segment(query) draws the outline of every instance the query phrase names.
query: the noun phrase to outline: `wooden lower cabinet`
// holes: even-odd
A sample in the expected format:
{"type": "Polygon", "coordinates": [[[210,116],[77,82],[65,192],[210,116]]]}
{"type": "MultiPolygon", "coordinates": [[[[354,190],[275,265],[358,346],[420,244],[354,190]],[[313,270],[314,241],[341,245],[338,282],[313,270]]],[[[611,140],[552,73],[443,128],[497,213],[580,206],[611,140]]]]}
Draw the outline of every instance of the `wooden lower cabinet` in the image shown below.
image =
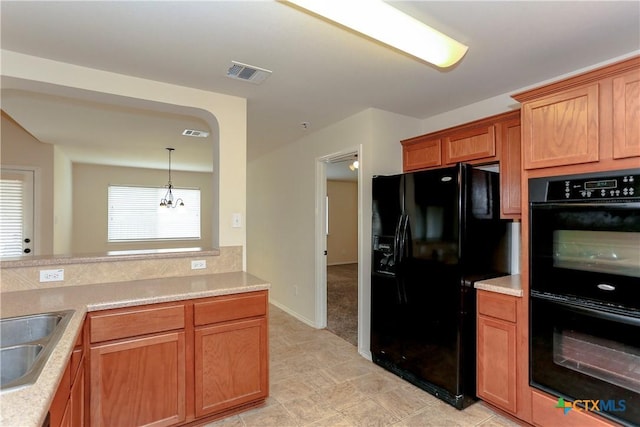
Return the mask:
{"type": "Polygon", "coordinates": [[[71,427],[83,427],[85,424],[85,414],[86,416],[85,407],[85,371],[84,368],[79,370],[75,380],[71,388],[69,415],[69,424],[62,424],[71,427]]]}
{"type": "Polygon", "coordinates": [[[163,334],[92,346],[91,351],[91,407],[91,426],[170,426],[184,421],[186,417],[185,392],[186,391],[185,336],[185,332],[173,332],[163,334]]]}
{"type": "Polygon", "coordinates": [[[489,291],[478,291],[477,318],[477,395],[482,399],[512,414],[517,412],[517,352],[516,348],[517,342],[516,312],[517,308],[515,297],[487,292],[489,291]]]}
{"type": "Polygon", "coordinates": [[[479,316],[478,321],[478,366],[477,370],[478,380],[478,388],[477,393],[479,397],[507,411],[516,412],[516,324],[483,316],[479,316]]]}
{"type": "Polygon", "coordinates": [[[267,351],[267,319],[253,319],[197,328],[195,332],[195,388],[196,418],[222,411],[260,399],[266,398],[268,390],[266,360],[263,356],[267,351]]]}
{"type": "Polygon", "coordinates": [[[258,291],[172,303],[155,304],[90,313],[88,319],[87,408],[91,427],[116,426],[171,426],[211,420],[262,403],[268,395],[268,348],[267,291],[258,291]]]}
{"type": "Polygon", "coordinates": [[[51,427],[83,427],[85,424],[85,375],[83,343],[83,333],[80,334],[55,395],[49,411],[49,421],[51,427]]]}

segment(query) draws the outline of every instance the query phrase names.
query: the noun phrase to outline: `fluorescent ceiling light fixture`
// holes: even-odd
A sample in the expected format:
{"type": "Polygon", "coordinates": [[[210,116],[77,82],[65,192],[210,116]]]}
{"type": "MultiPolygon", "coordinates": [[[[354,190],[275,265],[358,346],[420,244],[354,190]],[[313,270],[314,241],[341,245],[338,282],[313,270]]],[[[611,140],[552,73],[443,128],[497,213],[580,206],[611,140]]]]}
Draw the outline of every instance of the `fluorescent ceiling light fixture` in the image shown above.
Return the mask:
{"type": "Polygon", "coordinates": [[[284,2],[294,5],[325,18],[406,53],[419,59],[443,68],[449,67],[457,63],[466,53],[468,47],[380,0],[288,0],[284,2]]]}

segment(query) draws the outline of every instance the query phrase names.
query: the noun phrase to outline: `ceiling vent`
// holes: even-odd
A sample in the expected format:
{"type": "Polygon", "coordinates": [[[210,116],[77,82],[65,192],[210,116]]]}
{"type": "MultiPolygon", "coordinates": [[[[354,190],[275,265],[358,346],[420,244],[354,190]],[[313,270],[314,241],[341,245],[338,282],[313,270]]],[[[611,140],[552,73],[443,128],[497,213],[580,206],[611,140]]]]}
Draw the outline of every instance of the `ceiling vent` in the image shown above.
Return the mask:
{"type": "Polygon", "coordinates": [[[256,84],[260,84],[267,78],[271,75],[272,71],[249,65],[240,63],[232,60],[232,65],[227,72],[227,76],[231,78],[236,79],[247,81],[256,84]]]}
{"type": "Polygon", "coordinates": [[[193,137],[205,138],[209,136],[209,132],[205,131],[196,130],[190,129],[185,129],[181,135],[193,137]]]}

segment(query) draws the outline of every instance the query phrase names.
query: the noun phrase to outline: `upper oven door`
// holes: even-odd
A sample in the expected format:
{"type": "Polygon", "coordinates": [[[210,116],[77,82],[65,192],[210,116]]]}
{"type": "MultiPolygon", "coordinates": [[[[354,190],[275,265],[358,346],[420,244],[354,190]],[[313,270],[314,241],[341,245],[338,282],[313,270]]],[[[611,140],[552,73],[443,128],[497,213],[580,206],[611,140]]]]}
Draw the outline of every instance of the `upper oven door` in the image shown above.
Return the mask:
{"type": "Polygon", "coordinates": [[[531,289],[542,292],[580,297],[632,308],[640,308],[640,202],[614,203],[599,202],[591,203],[544,203],[531,203],[530,212],[530,279],[531,289]]]}

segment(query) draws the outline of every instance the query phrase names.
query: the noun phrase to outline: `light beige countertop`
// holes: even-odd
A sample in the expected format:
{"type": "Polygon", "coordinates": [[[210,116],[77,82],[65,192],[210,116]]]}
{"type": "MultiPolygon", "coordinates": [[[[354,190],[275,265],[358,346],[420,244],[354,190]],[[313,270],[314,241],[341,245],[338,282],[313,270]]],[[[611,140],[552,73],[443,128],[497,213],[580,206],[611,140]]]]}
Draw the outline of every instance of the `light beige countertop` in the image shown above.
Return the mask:
{"type": "Polygon", "coordinates": [[[512,275],[478,281],[474,283],[474,288],[499,293],[510,295],[518,297],[522,297],[523,293],[521,285],[521,277],[518,273],[517,275],[512,275]]]}
{"type": "Polygon", "coordinates": [[[36,382],[30,386],[0,393],[0,426],[38,427],[42,425],[83,324],[86,312],[155,303],[176,301],[270,289],[270,284],[245,272],[233,272],[199,276],[165,278],[81,286],[72,286],[13,292],[0,293],[0,312],[2,318],[72,309],[76,311],[67,326],[63,335],[54,349],[36,382]]]}

